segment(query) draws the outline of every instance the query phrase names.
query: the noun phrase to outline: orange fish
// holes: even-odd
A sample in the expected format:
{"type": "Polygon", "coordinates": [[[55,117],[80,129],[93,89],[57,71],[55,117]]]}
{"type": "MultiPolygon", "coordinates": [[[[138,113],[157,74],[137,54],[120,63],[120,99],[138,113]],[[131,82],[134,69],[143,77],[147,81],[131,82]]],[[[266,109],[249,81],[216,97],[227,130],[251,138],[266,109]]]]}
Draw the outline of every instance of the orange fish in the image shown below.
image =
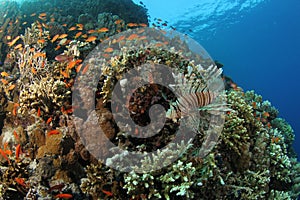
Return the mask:
{"type": "Polygon", "coordinates": [[[45,39],[39,39],[37,42],[42,44],[45,43],[45,39]]]}
{"type": "Polygon", "coordinates": [[[155,45],[156,47],[160,47],[164,45],[161,43],[156,43],[155,45]]]}
{"type": "Polygon", "coordinates": [[[20,36],[18,36],[10,42],[9,41],[8,46],[10,46],[10,47],[14,45],[20,38],[20,36]]]}
{"type": "Polygon", "coordinates": [[[270,117],[270,114],[268,112],[264,112],[263,115],[265,117],[270,117]]]}
{"type": "Polygon", "coordinates": [[[76,39],[82,35],[82,32],[78,32],[78,34],[77,32],[74,38],[76,39]]]}
{"type": "Polygon", "coordinates": [[[63,34],[61,35],[57,38],[61,39],[65,38],[69,35],[67,34],[63,34]]]}
{"type": "Polygon", "coordinates": [[[136,23],[128,23],[127,26],[130,27],[135,27],[139,25],[136,23]]]}
{"type": "Polygon", "coordinates": [[[113,193],[109,191],[108,191],[102,189],[101,191],[108,196],[113,196],[113,193]]]}
{"type": "Polygon", "coordinates": [[[9,82],[7,80],[3,79],[1,79],[1,82],[5,85],[7,85],[9,82]]]}
{"type": "Polygon", "coordinates": [[[0,148],[0,152],[1,154],[8,162],[10,165],[10,161],[5,152],[0,148]]]}
{"type": "Polygon", "coordinates": [[[82,74],[85,74],[87,72],[89,65],[87,64],[82,71],[82,74]]]}
{"type": "Polygon", "coordinates": [[[52,130],[48,132],[48,136],[60,134],[60,131],[58,130],[52,130]]]}
{"type": "Polygon", "coordinates": [[[77,59],[76,62],[76,64],[78,64],[82,62],[82,60],[81,59],[77,59]]]}
{"type": "Polygon", "coordinates": [[[273,142],[271,143],[277,143],[281,140],[280,139],[279,137],[272,137],[271,141],[273,142]]]}
{"type": "Polygon", "coordinates": [[[6,77],[10,75],[8,73],[3,71],[2,73],[1,71],[1,76],[6,77]]]}
{"type": "Polygon", "coordinates": [[[13,107],[12,113],[14,117],[15,116],[17,115],[17,109],[19,106],[18,102],[17,104],[16,102],[13,107]]]}
{"type": "Polygon", "coordinates": [[[12,86],[11,84],[8,88],[9,91],[14,89],[15,87],[14,83],[12,86]]]}
{"type": "Polygon", "coordinates": [[[252,106],[255,110],[257,106],[257,103],[256,102],[252,102],[252,106]]]}
{"type": "Polygon", "coordinates": [[[42,13],[38,15],[41,17],[46,17],[47,14],[46,13],[42,13]]]}
{"type": "Polygon", "coordinates": [[[101,28],[97,30],[99,33],[108,32],[110,30],[108,28],[104,27],[102,28],[101,28]]]}
{"type": "Polygon", "coordinates": [[[67,67],[67,69],[72,69],[77,63],[76,59],[75,61],[70,61],[67,67]]]}
{"type": "Polygon", "coordinates": [[[59,44],[55,49],[55,51],[59,50],[61,47],[59,44]]]}
{"type": "Polygon", "coordinates": [[[13,48],[16,50],[17,49],[21,49],[22,48],[22,44],[19,44],[13,48]]]}
{"type": "Polygon", "coordinates": [[[53,37],[51,41],[52,43],[56,41],[59,36],[59,34],[57,34],[54,36],[53,37]]]}
{"type": "Polygon", "coordinates": [[[89,29],[88,34],[91,34],[96,32],[96,30],[90,30],[89,29]]]}
{"type": "Polygon", "coordinates": [[[21,152],[21,147],[19,143],[16,148],[16,160],[18,160],[21,152]]]}
{"type": "Polygon", "coordinates": [[[29,16],[33,16],[32,17],[37,15],[35,14],[37,13],[33,13],[29,16]]]}
{"type": "Polygon", "coordinates": [[[15,180],[16,182],[24,187],[27,187],[27,184],[26,186],[24,178],[20,178],[16,177],[15,180]]]}
{"type": "Polygon", "coordinates": [[[148,25],[144,23],[140,23],[139,26],[143,27],[147,27],[148,25]]]}
{"type": "Polygon", "coordinates": [[[105,52],[110,53],[114,51],[114,49],[112,48],[108,48],[103,51],[105,52]]]}
{"type": "Polygon", "coordinates": [[[135,133],[134,131],[135,135],[138,135],[139,131],[138,132],[138,128],[135,128],[135,133]]]}
{"type": "Polygon", "coordinates": [[[92,42],[96,40],[97,38],[97,36],[91,36],[87,38],[86,41],[87,42],[92,42]]]}
{"type": "Polygon", "coordinates": [[[80,65],[76,67],[76,72],[78,73],[80,70],[82,66],[82,64],[80,64],[80,65]]]}
{"type": "Polygon", "coordinates": [[[50,124],[52,120],[52,116],[51,118],[50,116],[46,122],[46,124],[50,124]]]}
{"type": "Polygon", "coordinates": [[[61,25],[65,27],[68,25],[65,23],[63,24],[61,25]]]}
{"type": "Polygon", "coordinates": [[[38,57],[41,57],[46,58],[46,53],[40,52],[39,52],[34,55],[33,56],[34,59],[38,57]]]}
{"type": "Polygon", "coordinates": [[[57,198],[70,199],[74,197],[70,194],[63,193],[61,194],[54,195],[56,196],[53,198],[57,198]]]}
{"type": "Polygon", "coordinates": [[[20,138],[19,137],[16,131],[14,130],[13,134],[16,140],[19,141],[20,138]]]}
{"type": "Polygon", "coordinates": [[[77,29],[78,28],[74,26],[70,28],[69,27],[69,31],[73,31],[77,29]]]}
{"type": "Polygon", "coordinates": [[[126,39],[131,40],[133,40],[139,37],[138,36],[137,34],[132,34],[126,39]]]}
{"type": "Polygon", "coordinates": [[[41,111],[39,106],[37,113],[37,116],[40,117],[41,115],[41,111]]]}

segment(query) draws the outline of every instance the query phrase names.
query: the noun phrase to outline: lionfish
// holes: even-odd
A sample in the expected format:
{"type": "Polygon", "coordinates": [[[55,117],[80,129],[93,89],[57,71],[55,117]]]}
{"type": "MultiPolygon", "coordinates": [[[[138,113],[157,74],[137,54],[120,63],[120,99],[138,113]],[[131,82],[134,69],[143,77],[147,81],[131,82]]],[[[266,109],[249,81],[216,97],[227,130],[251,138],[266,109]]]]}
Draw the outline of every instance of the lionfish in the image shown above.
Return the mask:
{"type": "Polygon", "coordinates": [[[218,99],[224,87],[222,80],[220,76],[223,70],[214,65],[210,65],[206,70],[200,69],[203,74],[201,74],[201,78],[197,79],[192,75],[192,69],[189,65],[188,73],[188,77],[193,77],[189,78],[180,73],[177,75],[173,75],[176,84],[169,86],[172,88],[179,94],[179,96],[176,101],[172,103],[170,108],[167,112],[167,117],[175,121],[182,117],[191,117],[193,121],[197,121],[196,117],[197,117],[200,111],[205,111],[218,113],[220,111],[225,111],[226,104],[222,102],[222,99],[218,99]]]}

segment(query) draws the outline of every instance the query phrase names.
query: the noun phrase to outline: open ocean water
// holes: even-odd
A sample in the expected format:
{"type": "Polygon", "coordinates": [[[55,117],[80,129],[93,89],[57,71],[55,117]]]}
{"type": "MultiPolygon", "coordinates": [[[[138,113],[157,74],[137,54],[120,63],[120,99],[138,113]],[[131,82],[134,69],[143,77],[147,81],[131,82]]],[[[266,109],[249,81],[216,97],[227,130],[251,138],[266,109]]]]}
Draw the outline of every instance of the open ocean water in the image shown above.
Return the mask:
{"type": "Polygon", "coordinates": [[[296,135],[294,145],[297,154],[300,155],[300,84],[299,80],[300,70],[300,0],[294,0],[221,0],[211,1],[213,0],[171,1],[145,0],[144,2],[147,7],[152,18],[159,17],[164,19],[177,28],[178,31],[186,33],[202,45],[214,59],[220,61],[224,66],[224,71],[226,75],[231,77],[240,86],[245,90],[255,90],[255,92],[263,96],[263,100],[269,100],[279,111],[279,116],[287,120],[293,128],[296,135]]]}

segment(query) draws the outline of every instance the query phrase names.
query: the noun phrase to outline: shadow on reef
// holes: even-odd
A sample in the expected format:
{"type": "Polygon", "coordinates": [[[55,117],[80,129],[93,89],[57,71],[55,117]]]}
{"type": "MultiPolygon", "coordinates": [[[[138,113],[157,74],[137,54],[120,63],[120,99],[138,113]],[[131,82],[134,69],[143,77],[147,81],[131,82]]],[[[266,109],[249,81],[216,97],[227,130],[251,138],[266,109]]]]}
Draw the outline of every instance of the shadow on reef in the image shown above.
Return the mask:
{"type": "MultiPolygon", "coordinates": [[[[112,89],[121,78],[122,74],[136,68],[142,64],[152,63],[166,65],[179,71],[179,75],[169,78],[156,74],[147,75],[150,83],[154,77],[171,82],[185,76],[190,81],[204,82],[197,64],[186,59],[192,54],[186,44],[175,38],[168,42],[163,32],[149,37],[143,27],[148,26],[147,9],[128,0],[84,1],[30,1],[19,6],[13,2],[4,2],[0,9],[1,41],[0,122],[1,133],[0,166],[0,199],[177,199],[296,199],[300,193],[300,167],[292,147],[295,135],[291,127],[284,119],[278,118],[278,111],[271,104],[253,91],[244,91],[226,75],[221,74],[225,85],[225,93],[219,96],[226,98],[228,109],[223,109],[225,122],[221,134],[212,151],[204,157],[199,157],[208,125],[210,108],[200,110],[201,118],[196,120],[199,124],[194,140],[189,143],[182,136],[182,142],[176,145],[171,142],[183,118],[188,117],[183,112],[179,114],[173,108],[174,102],[179,102],[171,91],[157,84],[145,84],[133,92],[126,106],[121,103],[120,96],[116,96],[117,106],[111,109],[112,89]],[[145,157],[137,161],[146,172],[142,173],[118,171],[105,165],[94,157],[87,149],[80,137],[75,122],[81,123],[80,130],[89,134],[84,143],[99,141],[99,145],[94,146],[95,150],[105,155],[111,155],[102,136],[90,129],[92,123],[88,115],[73,116],[72,98],[75,77],[80,76],[82,82],[89,82],[90,78],[99,68],[103,72],[98,83],[95,100],[96,106],[95,115],[101,128],[112,143],[130,151],[147,152],[160,149],[167,144],[177,146],[177,150],[163,149],[151,158],[145,157]],[[121,111],[129,110],[133,119],[142,126],[149,123],[149,106],[160,103],[166,111],[170,111],[164,126],[159,133],[147,140],[134,138],[119,129],[128,127],[125,122],[118,127],[115,120],[123,118],[121,111]],[[105,64],[99,66],[85,65],[83,61],[97,45],[105,43],[107,38],[117,34],[137,27],[138,33],[120,37],[113,41],[110,47],[105,49],[101,58],[107,58],[113,55],[113,59],[105,60],[105,64]],[[147,43],[147,48],[135,50],[127,49],[116,50],[120,44],[125,44],[130,41],[147,43]],[[159,165],[161,161],[175,161],[165,167],[156,171],[150,170],[159,165]],[[166,44],[177,46],[168,51],[162,48],[166,44]],[[164,43],[153,43],[155,38],[163,39],[164,43]],[[112,110],[118,113],[114,119],[112,110]]],[[[126,155],[118,154],[105,160],[126,169],[126,155]]],[[[222,64],[217,63],[214,67],[200,70],[204,74],[208,74],[213,78],[221,73],[222,64]]],[[[85,112],[90,102],[90,95],[82,96],[77,109],[85,112]]],[[[201,94],[205,102],[211,102],[212,95],[201,94]]],[[[200,57],[202,65],[208,64],[207,59],[200,57]]],[[[146,134],[137,129],[134,134],[146,134]]],[[[130,92],[122,87],[120,93],[130,92]]],[[[213,124],[214,131],[220,128],[213,124]]],[[[122,86],[129,84],[123,81],[122,86]]]]}

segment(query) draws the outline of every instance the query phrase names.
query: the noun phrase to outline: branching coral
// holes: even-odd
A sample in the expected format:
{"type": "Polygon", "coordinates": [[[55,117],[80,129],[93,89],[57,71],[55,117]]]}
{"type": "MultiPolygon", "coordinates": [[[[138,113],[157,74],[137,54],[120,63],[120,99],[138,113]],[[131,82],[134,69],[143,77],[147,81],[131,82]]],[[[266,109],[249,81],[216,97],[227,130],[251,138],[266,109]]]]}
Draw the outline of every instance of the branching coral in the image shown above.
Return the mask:
{"type": "Polygon", "coordinates": [[[191,162],[185,163],[179,160],[171,165],[167,170],[164,170],[164,173],[160,175],[156,173],[152,174],[147,173],[143,174],[139,174],[132,172],[126,175],[124,179],[126,184],[125,184],[124,188],[127,189],[127,194],[129,194],[132,198],[136,198],[142,195],[148,199],[155,198],[162,198],[169,199],[175,196],[183,196],[186,198],[193,198],[194,192],[190,189],[194,183],[196,172],[195,168],[191,162]]]}
{"type": "Polygon", "coordinates": [[[227,149],[234,150],[235,154],[231,153],[230,159],[233,159],[235,164],[232,166],[237,170],[243,170],[248,168],[251,155],[249,151],[250,151],[252,140],[261,132],[262,128],[262,124],[255,119],[253,112],[252,107],[246,103],[245,99],[241,91],[237,91],[231,90],[227,97],[228,103],[232,111],[227,112],[223,133],[221,134],[221,138],[222,142],[221,145],[225,145],[227,149]]]}
{"type": "Polygon", "coordinates": [[[91,196],[96,199],[97,198],[102,197],[102,198],[106,197],[106,193],[102,191],[110,191],[114,194],[117,194],[118,190],[119,190],[117,182],[115,180],[117,173],[115,172],[111,169],[107,167],[100,162],[97,164],[93,164],[89,166],[86,167],[86,169],[87,177],[82,179],[81,181],[81,185],[80,186],[82,191],[88,195],[91,196]]]}
{"type": "Polygon", "coordinates": [[[294,200],[295,199],[299,198],[300,192],[300,164],[296,159],[292,159],[291,163],[292,165],[292,167],[291,174],[293,187],[292,185],[292,191],[290,191],[291,196],[294,200]]]}
{"type": "Polygon", "coordinates": [[[192,163],[184,163],[180,160],[172,164],[168,171],[156,178],[155,175],[149,174],[137,174],[132,172],[125,176],[125,181],[126,185],[123,187],[127,189],[127,193],[131,195],[133,199],[143,194],[147,199],[154,198],[160,198],[164,197],[166,199],[170,199],[170,196],[183,196],[186,198],[193,198],[194,193],[190,189],[194,183],[195,173],[196,175],[196,169],[192,165],[192,163]]]}
{"type": "Polygon", "coordinates": [[[286,144],[287,144],[288,151],[288,155],[291,156],[295,156],[295,153],[292,147],[292,143],[294,142],[295,137],[294,132],[292,128],[284,119],[280,118],[275,118],[275,119],[271,121],[271,124],[274,129],[276,129],[281,132],[282,135],[286,144]]]}
{"type": "Polygon", "coordinates": [[[256,172],[248,170],[244,172],[241,174],[234,174],[230,173],[227,175],[225,188],[229,188],[230,189],[228,194],[231,198],[238,199],[263,199],[266,197],[268,189],[268,185],[270,181],[269,174],[270,173],[268,169],[263,170],[265,171],[256,171],[256,172]]]}

